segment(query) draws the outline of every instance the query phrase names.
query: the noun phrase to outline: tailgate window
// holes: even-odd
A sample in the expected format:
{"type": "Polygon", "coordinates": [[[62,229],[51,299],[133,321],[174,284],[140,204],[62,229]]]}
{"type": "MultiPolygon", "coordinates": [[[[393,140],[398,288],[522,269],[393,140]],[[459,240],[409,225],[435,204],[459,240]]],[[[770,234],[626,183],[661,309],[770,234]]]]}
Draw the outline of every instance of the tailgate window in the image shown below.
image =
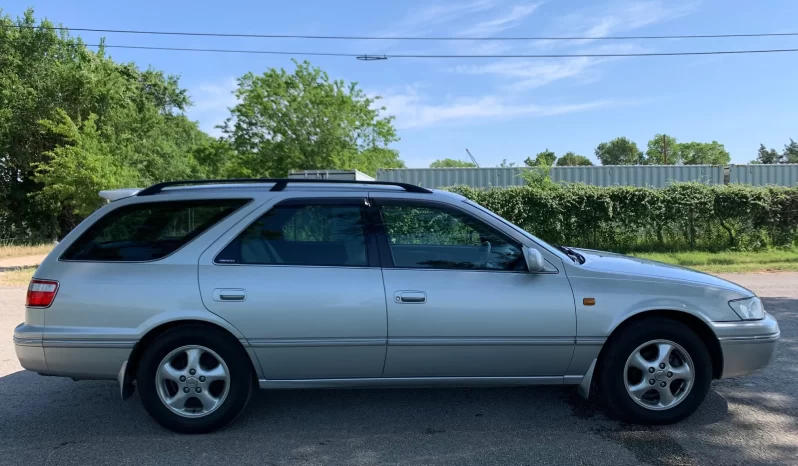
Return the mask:
{"type": "Polygon", "coordinates": [[[206,200],[142,203],[124,206],[111,211],[86,230],[61,256],[61,260],[115,262],[137,262],[158,260],[172,253],[247,203],[250,199],[222,199],[218,200],[206,200]]]}

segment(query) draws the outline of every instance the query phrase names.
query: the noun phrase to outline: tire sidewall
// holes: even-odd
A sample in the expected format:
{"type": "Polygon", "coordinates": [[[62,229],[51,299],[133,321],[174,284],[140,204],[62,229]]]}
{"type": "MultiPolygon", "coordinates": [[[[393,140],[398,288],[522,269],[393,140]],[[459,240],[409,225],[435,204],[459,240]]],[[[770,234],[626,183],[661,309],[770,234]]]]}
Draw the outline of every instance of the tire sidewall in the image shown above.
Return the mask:
{"type": "Polygon", "coordinates": [[[712,379],[712,362],[707,348],[697,334],[681,323],[667,319],[649,319],[634,324],[623,330],[623,334],[617,339],[611,342],[603,364],[601,377],[604,397],[607,402],[611,415],[633,422],[649,424],[665,424],[679,421],[692,414],[700,405],[708,393],[712,379]],[[627,391],[625,381],[625,367],[627,359],[641,344],[658,339],[669,340],[678,344],[688,353],[693,362],[694,372],[693,386],[683,401],[672,408],[665,410],[650,410],[638,404],[627,391]]]}
{"type": "Polygon", "coordinates": [[[145,408],[155,420],[168,429],[181,433],[206,433],[220,428],[234,420],[244,408],[251,394],[253,382],[251,364],[246,353],[237,341],[202,326],[186,326],[169,330],[159,337],[143,352],[138,369],[136,385],[145,408]],[[221,406],[207,416],[192,418],[188,418],[177,415],[164,405],[158,394],[156,384],[156,373],[160,363],[174,349],[189,345],[199,345],[211,349],[223,359],[230,373],[230,386],[228,394],[221,406]]]}

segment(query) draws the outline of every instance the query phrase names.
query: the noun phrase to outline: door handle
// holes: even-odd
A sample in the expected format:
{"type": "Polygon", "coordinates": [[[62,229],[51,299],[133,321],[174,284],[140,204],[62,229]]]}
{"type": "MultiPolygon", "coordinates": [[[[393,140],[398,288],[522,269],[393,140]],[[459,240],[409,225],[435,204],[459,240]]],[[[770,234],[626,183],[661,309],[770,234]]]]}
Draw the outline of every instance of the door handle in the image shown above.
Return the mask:
{"type": "Polygon", "coordinates": [[[395,303],[418,304],[422,304],[426,302],[427,298],[426,293],[422,291],[396,291],[394,297],[395,303]]]}
{"type": "Polygon", "coordinates": [[[213,296],[214,301],[229,302],[242,301],[246,301],[246,290],[242,289],[214,289],[213,296]]]}

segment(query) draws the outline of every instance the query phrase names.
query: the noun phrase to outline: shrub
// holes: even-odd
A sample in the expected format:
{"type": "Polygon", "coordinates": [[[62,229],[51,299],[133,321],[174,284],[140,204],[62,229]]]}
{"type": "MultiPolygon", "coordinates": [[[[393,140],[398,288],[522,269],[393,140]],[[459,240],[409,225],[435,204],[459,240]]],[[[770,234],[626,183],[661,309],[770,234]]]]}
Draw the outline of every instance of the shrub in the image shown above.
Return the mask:
{"type": "Polygon", "coordinates": [[[661,189],[623,186],[601,187],[580,184],[531,186],[485,189],[457,186],[448,189],[477,202],[546,241],[574,246],[625,252],[639,251],[718,250],[728,249],[751,250],[769,247],[790,247],[798,237],[798,187],[757,187],[742,185],[708,185],[697,183],[676,183],[661,189]]]}

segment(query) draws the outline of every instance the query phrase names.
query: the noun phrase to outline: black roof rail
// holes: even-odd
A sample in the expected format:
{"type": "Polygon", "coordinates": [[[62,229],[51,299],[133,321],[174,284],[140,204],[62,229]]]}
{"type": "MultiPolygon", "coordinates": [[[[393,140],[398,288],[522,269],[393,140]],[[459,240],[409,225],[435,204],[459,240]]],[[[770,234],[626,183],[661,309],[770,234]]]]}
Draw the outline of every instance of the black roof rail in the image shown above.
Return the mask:
{"type": "Polygon", "coordinates": [[[138,192],[136,196],[148,196],[160,193],[165,188],[173,186],[190,185],[217,184],[269,183],[275,183],[269,191],[283,191],[288,184],[301,183],[342,184],[359,184],[385,186],[394,186],[402,188],[407,192],[416,193],[433,193],[429,189],[407,183],[382,181],[332,180],[334,179],[296,179],[274,178],[239,178],[237,179],[218,179],[196,180],[184,180],[163,182],[155,184],[138,192]]]}

